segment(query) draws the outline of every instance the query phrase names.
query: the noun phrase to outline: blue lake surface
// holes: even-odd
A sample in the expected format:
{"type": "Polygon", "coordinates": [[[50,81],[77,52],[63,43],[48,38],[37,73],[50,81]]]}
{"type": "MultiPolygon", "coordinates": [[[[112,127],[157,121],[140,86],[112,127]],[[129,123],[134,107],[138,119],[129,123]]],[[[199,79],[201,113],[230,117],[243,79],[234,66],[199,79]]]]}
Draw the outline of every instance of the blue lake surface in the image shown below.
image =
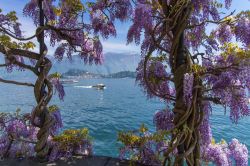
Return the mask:
{"type": "MultiPolygon", "coordinates": [[[[83,80],[78,83],[65,85],[66,96],[63,102],[55,95],[50,104],[57,104],[60,108],[62,113],[64,125],[64,129],[73,128],[79,128],[86,127],[90,129],[90,134],[93,138],[94,148],[94,153],[97,155],[101,155],[117,157],[119,152],[120,145],[117,141],[117,133],[122,130],[133,130],[138,128],[143,123],[150,128],[151,131],[154,131],[154,126],[152,120],[155,112],[166,107],[164,103],[157,99],[153,99],[147,100],[146,96],[136,84],[134,79],[128,79],[95,79],[83,80]],[[98,90],[88,87],[99,83],[103,83],[108,87],[104,90],[98,90]]],[[[236,138],[248,146],[250,150],[250,117],[241,119],[238,124],[232,124],[229,118],[229,112],[225,113],[223,108],[215,106],[211,119],[213,132],[216,141],[220,141],[222,138],[229,142],[232,138],[236,138]]],[[[10,85],[0,83],[0,112],[14,112],[17,108],[21,108],[23,112],[30,112],[35,105],[35,101],[33,95],[33,89],[26,87],[10,85]]]]}

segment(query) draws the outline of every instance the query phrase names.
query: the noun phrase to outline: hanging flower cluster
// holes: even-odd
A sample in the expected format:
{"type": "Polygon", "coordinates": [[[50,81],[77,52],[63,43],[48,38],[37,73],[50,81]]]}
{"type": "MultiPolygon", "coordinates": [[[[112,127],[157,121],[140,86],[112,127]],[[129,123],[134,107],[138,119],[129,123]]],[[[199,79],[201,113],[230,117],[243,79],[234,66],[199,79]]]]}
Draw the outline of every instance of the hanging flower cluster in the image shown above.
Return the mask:
{"type": "Polygon", "coordinates": [[[192,100],[192,96],[193,88],[194,77],[193,73],[187,73],[184,75],[183,90],[183,94],[184,100],[187,105],[191,105],[192,100]]]}
{"type": "Polygon", "coordinates": [[[160,61],[152,61],[148,63],[146,68],[146,72],[145,74],[144,67],[144,61],[141,61],[136,71],[137,73],[136,81],[137,81],[139,85],[143,87],[145,92],[148,96],[148,97],[152,97],[156,96],[161,97],[166,99],[171,97],[175,95],[173,90],[171,89],[170,82],[170,75],[166,72],[165,67],[160,61]]]}
{"type": "Polygon", "coordinates": [[[51,74],[49,77],[51,82],[55,89],[55,94],[57,91],[59,99],[62,100],[64,99],[65,95],[64,86],[62,84],[60,80],[61,76],[60,74],[56,72],[56,73],[51,74]]]}
{"type": "Polygon", "coordinates": [[[174,126],[173,122],[174,116],[173,112],[170,110],[166,109],[166,110],[159,111],[155,113],[153,121],[156,127],[156,130],[167,130],[167,131],[173,128],[174,126]]]}
{"type": "Polygon", "coordinates": [[[250,70],[248,65],[250,60],[249,51],[239,47],[238,45],[229,43],[224,46],[224,52],[218,56],[214,56],[214,59],[211,59],[211,61],[205,60],[203,62],[203,67],[207,70],[204,73],[206,85],[208,89],[206,93],[209,96],[213,96],[220,99],[221,104],[225,106],[230,108],[230,117],[233,122],[237,123],[240,118],[250,115],[250,109],[248,105],[248,98],[247,91],[249,91],[249,84],[250,78],[249,74],[248,74],[250,70]]]}

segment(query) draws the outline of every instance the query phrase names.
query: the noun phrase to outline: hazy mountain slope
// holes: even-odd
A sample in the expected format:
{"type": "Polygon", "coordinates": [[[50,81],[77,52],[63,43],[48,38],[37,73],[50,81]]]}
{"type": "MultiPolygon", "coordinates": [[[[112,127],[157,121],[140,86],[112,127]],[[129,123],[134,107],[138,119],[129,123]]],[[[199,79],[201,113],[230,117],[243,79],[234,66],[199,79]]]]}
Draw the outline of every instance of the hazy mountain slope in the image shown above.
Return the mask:
{"type": "Polygon", "coordinates": [[[54,63],[53,70],[55,71],[66,72],[67,70],[72,68],[85,70],[93,73],[104,74],[108,74],[117,72],[122,71],[135,71],[136,68],[140,58],[140,55],[135,54],[115,53],[106,53],[104,57],[104,63],[101,65],[88,65],[84,64],[83,60],[78,57],[74,57],[73,62],[68,61],[70,60],[65,59],[65,60],[61,62],[57,62],[56,60],[53,60],[53,65],[54,63]]]}
{"type": "MultiPolygon", "coordinates": [[[[135,70],[140,59],[140,55],[139,54],[127,53],[106,53],[104,56],[104,63],[101,65],[85,65],[82,59],[81,60],[78,56],[74,56],[73,61],[71,62],[66,58],[61,62],[59,62],[51,56],[50,58],[53,63],[53,68],[52,66],[51,72],[57,72],[64,73],[68,71],[70,69],[79,69],[88,71],[92,73],[103,74],[109,74],[118,72],[123,71],[135,71],[135,70]]],[[[30,72],[22,72],[14,70],[12,73],[7,73],[5,69],[6,68],[0,68],[0,76],[4,78],[12,79],[17,78],[31,78],[35,76],[30,72]]],[[[0,55],[0,64],[4,63],[4,59],[0,55]]]]}

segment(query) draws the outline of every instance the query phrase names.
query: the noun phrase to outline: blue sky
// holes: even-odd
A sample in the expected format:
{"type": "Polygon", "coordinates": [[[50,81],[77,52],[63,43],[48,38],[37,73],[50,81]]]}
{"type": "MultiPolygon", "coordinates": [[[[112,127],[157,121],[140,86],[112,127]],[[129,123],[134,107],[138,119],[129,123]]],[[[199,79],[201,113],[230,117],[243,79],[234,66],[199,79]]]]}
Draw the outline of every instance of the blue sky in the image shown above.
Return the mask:
{"type": "MultiPolygon", "coordinates": [[[[116,23],[117,30],[117,34],[116,38],[112,37],[107,40],[103,40],[104,53],[105,52],[134,52],[139,53],[140,51],[140,46],[137,46],[133,44],[127,45],[126,44],[126,35],[129,28],[129,23],[116,23]]],[[[34,34],[35,29],[30,18],[23,17],[22,12],[22,10],[24,6],[29,0],[0,0],[0,8],[5,12],[13,11],[14,10],[16,11],[20,21],[22,25],[22,29],[24,32],[25,36],[29,36],[33,34],[34,34]]],[[[234,0],[231,8],[229,11],[237,10],[235,11],[238,12],[241,10],[249,10],[250,8],[250,0],[234,0]]],[[[53,54],[53,48],[49,48],[49,54],[53,54]]]]}

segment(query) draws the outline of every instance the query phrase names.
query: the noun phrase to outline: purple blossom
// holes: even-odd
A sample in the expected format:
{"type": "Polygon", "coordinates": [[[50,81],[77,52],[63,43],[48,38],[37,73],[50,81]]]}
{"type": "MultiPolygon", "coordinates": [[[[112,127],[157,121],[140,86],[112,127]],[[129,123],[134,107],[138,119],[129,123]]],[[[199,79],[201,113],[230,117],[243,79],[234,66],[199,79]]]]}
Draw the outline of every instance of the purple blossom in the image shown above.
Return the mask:
{"type": "Polygon", "coordinates": [[[210,2],[212,1],[208,0],[192,0],[193,6],[194,6],[194,10],[193,15],[196,16],[198,15],[199,16],[201,21],[204,21],[209,19],[209,17],[210,15],[213,19],[214,20],[218,21],[220,18],[218,10],[215,6],[216,5],[210,2]]]}
{"type": "MultiPolygon", "coordinates": [[[[209,94],[219,99],[221,103],[229,108],[230,108],[230,116],[231,120],[236,124],[241,117],[250,115],[250,110],[247,101],[246,89],[249,87],[249,74],[247,74],[249,67],[243,64],[245,64],[246,63],[244,59],[241,59],[242,66],[246,66],[238,70],[230,69],[230,67],[227,71],[219,72],[215,75],[211,74],[206,75],[205,79],[202,81],[206,81],[207,85],[212,88],[209,94]]],[[[214,63],[208,62],[205,63],[205,66],[208,71],[212,71],[217,68],[225,67],[226,68],[231,65],[237,62],[237,57],[232,55],[230,55],[226,58],[221,55],[219,56],[215,56],[214,61],[214,63]]]]}
{"type": "Polygon", "coordinates": [[[214,35],[215,37],[216,33],[215,31],[211,33],[213,34],[212,37],[210,37],[209,37],[206,39],[207,45],[204,45],[206,49],[206,54],[212,55],[213,53],[213,51],[218,51],[219,49],[219,45],[217,41],[216,42],[216,38],[213,37],[214,35]]]}
{"type": "Polygon", "coordinates": [[[54,54],[54,56],[58,61],[62,61],[65,51],[65,46],[66,45],[62,44],[60,46],[56,48],[56,50],[54,54]]]}
{"type": "Polygon", "coordinates": [[[143,30],[148,31],[151,29],[152,29],[153,23],[152,16],[151,18],[152,12],[151,6],[144,3],[139,2],[134,11],[133,18],[133,23],[130,28],[127,35],[127,43],[131,43],[134,40],[136,44],[139,44],[140,42],[141,31],[143,30]]]}
{"type": "MultiPolygon", "coordinates": [[[[23,64],[25,64],[24,58],[21,56],[16,56],[16,61],[21,62],[23,64]]],[[[19,71],[24,71],[25,69],[23,67],[17,66],[19,71]]]]}
{"type": "Polygon", "coordinates": [[[225,0],[225,6],[228,10],[229,9],[232,3],[232,0],[225,0]]]}
{"type": "Polygon", "coordinates": [[[30,157],[34,156],[35,152],[34,151],[34,144],[32,144],[25,142],[20,142],[14,141],[11,146],[10,150],[9,151],[9,157],[12,158],[28,157],[30,157]]]}
{"type": "Polygon", "coordinates": [[[184,100],[187,105],[191,105],[193,94],[192,96],[193,87],[194,77],[193,73],[186,73],[185,75],[184,73],[183,86],[183,94],[184,100]]]}
{"type": "Polygon", "coordinates": [[[237,41],[239,41],[243,43],[246,47],[250,45],[250,22],[249,18],[245,17],[244,17],[240,19],[239,20],[236,25],[235,28],[235,34],[237,41]]]}
{"type": "Polygon", "coordinates": [[[229,158],[229,152],[226,147],[225,145],[221,144],[217,144],[213,145],[211,144],[204,147],[203,148],[205,149],[202,149],[203,155],[204,155],[203,158],[205,161],[210,161],[214,163],[215,163],[216,166],[230,166],[231,164],[231,162],[229,158]]]}
{"type": "Polygon", "coordinates": [[[16,36],[18,37],[22,37],[22,33],[20,29],[20,23],[15,23],[13,26],[14,31],[16,36]]]}
{"type": "Polygon", "coordinates": [[[111,20],[115,20],[116,18],[122,21],[124,21],[129,18],[129,17],[132,13],[132,6],[130,2],[130,0],[120,0],[119,3],[113,2],[111,0],[110,11],[110,18],[111,20]]]}
{"type": "Polygon", "coordinates": [[[204,146],[209,145],[211,143],[212,139],[212,134],[211,127],[209,121],[209,117],[211,113],[212,109],[212,108],[209,102],[204,102],[202,106],[203,115],[203,119],[201,125],[200,124],[199,129],[201,137],[201,145],[204,146]]]}
{"type": "Polygon", "coordinates": [[[156,61],[148,62],[146,70],[146,73],[144,73],[144,61],[142,60],[139,64],[136,70],[137,73],[136,80],[140,86],[141,86],[144,88],[145,92],[148,96],[148,97],[152,97],[156,94],[154,94],[155,93],[159,96],[163,97],[167,102],[169,101],[168,98],[170,94],[170,87],[168,79],[169,79],[169,75],[166,71],[164,65],[160,62],[156,61]],[[146,74],[147,82],[145,81],[144,76],[145,78],[144,74],[146,74]],[[153,92],[151,91],[154,91],[154,93],[153,92]]]}
{"type": "Polygon", "coordinates": [[[26,16],[28,16],[32,18],[35,25],[37,26],[39,22],[39,16],[38,1],[36,0],[30,0],[30,2],[26,4],[23,10],[23,14],[26,16]]]}
{"type": "Polygon", "coordinates": [[[104,38],[106,38],[110,35],[116,36],[116,31],[114,26],[112,22],[106,20],[109,20],[100,12],[95,12],[92,16],[91,14],[92,27],[93,25],[94,33],[96,34],[100,33],[104,38]]]}
{"type": "Polygon", "coordinates": [[[93,43],[93,47],[95,50],[95,54],[93,55],[95,58],[95,63],[97,64],[101,64],[103,60],[103,54],[102,50],[103,52],[103,47],[99,39],[95,39],[93,43]]]}
{"type": "Polygon", "coordinates": [[[236,163],[236,166],[248,166],[248,150],[246,146],[247,145],[242,144],[236,139],[232,139],[232,140],[229,144],[229,148],[232,156],[236,163]]]}
{"type": "Polygon", "coordinates": [[[7,64],[6,69],[8,73],[11,73],[13,70],[13,66],[14,66],[6,56],[5,58],[5,64],[7,64]]]}
{"type": "Polygon", "coordinates": [[[173,122],[174,116],[173,112],[169,110],[165,109],[167,110],[157,111],[159,112],[155,113],[153,121],[156,127],[156,130],[169,130],[173,128],[174,126],[173,122]]]}
{"type": "Polygon", "coordinates": [[[3,156],[7,149],[10,141],[8,137],[8,135],[4,134],[6,135],[2,134],[4,135],[1,135],[0,140],[0,157],[4,157],[3,156]]]}
{"type": "Polygon", "coordinates": [[[145,164],[155,166],[160,166],[162,165],[160,160],[157,159],[155,152],[152,148],[151,146],[153,146],[149,143],[147,144],[143,147],[143,149],[141,153],[141,158],[139,162],[143,164],[145,164]]]}
{"type": "Polygon", "coordinates": [[[51,162],[57,160],[59,157],[59,148],[57,144],[53,145],[52,149],[49,155],[49,161],[51,162]]]}
{"type": "Polygon", "coordinates": [[[54,86],[56,91],[58,92],[58,96],[60,100],[63,100],[65,95],[64,87],[63,86],[59,79],[60,78],[52,78],[51,81],[54,86]]]}
{"type": "Polygon", "coordinates": [[[52,2],[56,0],[44,0],[43,2],[44,12],[45,14],[47,19],[50,20],[56,20],[56,16],[53,9],[54,6],[53,6],[52,2]]]}
{"type": "MultiPolygon", "coordinates": [[[[190,46],[193,50],[197,50],[201,44],[203,40],[205,32],[205,25],[200,25],[202,26],[197,26],[191,29],[186,31],[185,43],[189,48],[190,46]]],[[[196,15],[192,15],[189,21],[191,25],[194,25],[199,24],[199,19],[196,15]]]]}
{"type": "Polygon", "coordinates": [[[223,44],[224,44],[230,41],[231,41],[233,35],[231,29],[231,27],[229,25],[225,24],[224,24],[220,26],[217,31],[216,36],[218,36],[218,38],[222,45],[223,44]]]}
{"type": "Polygon", "coordinates": [[[55,109],[57,110],[53,110],[50,114],[53,119],[54,119],[54,123],[52,127],[51,128],[51,134],[54,135],[58,134],[59,132],[59,128],[60,130],[63,126],[62,120],[61,118],[61,114],[59,109],[55,109]]]}
{"type": "MultiPolygon", "coordinates": [[[[69,31],[60,31],[60,32],[50,29],[45,31],[45,35],[50,38],[50,45],[53,46],[59,45],[54,54],[59,61],[63,60],[64,54],[71,60],[74,52],[79,52],[79,54],[84,60],[87,64],[87,62],[91,64],[94,62],[98,64],[102,63],[103,59],[103,55],[102,48],[100,41],[95,40],[95,35],[100,35],[104,38],[108,38],[110,36],[116,36],[116,30],[114,24],[115,19],[126,20],[132,11],[132,7],[129,0],[123,0],[118,3],[110,2],[110,18],[108,19],[100,10],[104,9],[105,5],[102,1],[93,3],[93,5],[83,5],[89,9],[83,10],[75,11],[75,7],[73,3],[69,3],[66,1],[62,1],[59,3],[55,3],[54,4],[55,0],[44,0],[43,3],[44,13],[49,24],[51,22],[55,28],[60,29],[69,29],[69,31]],[[85,16],[90,18],[89,23],[83,22],[78,16],[83,14],[78,12],[83,12],[85,16]],[[56,15],[54,8],[61,8],[61,12],[60,15],[56,15]],[[91,11],[91,14],[89,14],[85,11],[91,11]],[[77,30],[71,30],[73,29],[79,29],[77,30]]],[[[33,20],[35,25],[38,25],[39,21],[39,15],[38,0],[30,0],[24,8],[23,12],[25,16],[30,16],[33,20]]]]}
{"type": "Polygon", "coordinates": [[[16,138],[21,136],[26,137],[28,133],[26,126],[23,121],[17,119],[13,119],[9,124],[8,122],[8,127],[7,125],[6,130],[8,133],[9,134],[16,138]]]}

